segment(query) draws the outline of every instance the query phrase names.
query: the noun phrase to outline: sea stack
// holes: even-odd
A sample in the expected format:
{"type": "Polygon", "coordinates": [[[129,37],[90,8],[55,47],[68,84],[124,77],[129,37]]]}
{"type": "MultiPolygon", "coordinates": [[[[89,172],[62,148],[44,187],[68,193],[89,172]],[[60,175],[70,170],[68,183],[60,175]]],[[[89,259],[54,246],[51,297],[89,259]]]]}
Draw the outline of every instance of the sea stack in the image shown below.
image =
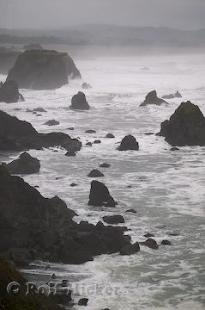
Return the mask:
{"type": "Polygon", "coordinates": [[[120,146],[118,148],[119,152],[120,151],[136,150],[135,151],[139,150],[139,146],[138,142],[137,142],[135,137],[131,135],[128,135],[124,137],[121,142],[120,146]]]}
{"type": "Polygon", "coordinates": [[[79,91],[76,95],[73,96],[71,100],[71,104],[70,109],[77,110],[88,110],[90,107],[87,101],[85,94],[83,92],[79,91]]]}
{"type": "Polygon", "coordinates": [[[150,92],[146,95],[144,102],[140,104],[140,106],[155,105],[160,105],[164,103],[166,104],[168,103],[164,100],[158,97],[157,94],[156,90],[154,90],[150,92]]]}
{"type": "Polygon", "coordinates": [[[56,51],[50,50],[28,50],[23,53],[19,55],[14,65],[8,74],[7,81],[11,80],[15,80],[18,84],[20,88],[43,90],[44,89],[55,89],[60,87],[68,83],[68,78],[76,78],[80,77],[80,72],[79,72],[70,56],[66,53],[61,53],[56,51]]]}
{"type": "Polygon", "coordinates": [[[170,118],[170,119],[165,121],[161,123],[161,129],[158,135],[163,136],[168,143],[173,146],[192,146],[196,145],[203,146],[205,145],[205,118],[198,106],[193,104],[189,101],[185,102],[182,102],[179,107],[178,107],[170,118]]]}

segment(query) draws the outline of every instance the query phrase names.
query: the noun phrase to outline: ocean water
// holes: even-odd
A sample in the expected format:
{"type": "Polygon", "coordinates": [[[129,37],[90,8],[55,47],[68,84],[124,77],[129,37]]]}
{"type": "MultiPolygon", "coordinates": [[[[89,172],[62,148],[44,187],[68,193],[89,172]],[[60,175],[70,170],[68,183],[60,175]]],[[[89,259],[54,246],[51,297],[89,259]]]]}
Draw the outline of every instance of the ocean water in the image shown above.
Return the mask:
{"type": "MultiPolygon", "coordinates": [[[[170,117],[181,101],[189,100],[198,105],[205,115],[205,56],[201,54],[122,55],[85,55],[81,58],[79,53],[74,60],[83,75],[83,80],[91,84],[92,88],[85,91],[91,110],[83,112],[69,110],[71,98],[80,88],[82,81],[72,81],[69,85],[53,91],[43,91],[21,90],[26,100],[22,103],[12,104],[1,104],[1,109],[24,120],[30,121],[39,132],[58,131],[66,132],[73,137],[79,137],[83,144],[82,150],[73,158],[65,157],[65,151],[59,148],[40,151],[30,151],[31,155],[38,157],[41,161],[41,170],[39,174],[23,177],[32,186],[38,185],[41,193],[47,197],[56,195],[65,200],[69,207],[75,210],[78,214],[75,221],[86,220],[96,224],[104,215],[115,214],[122,214],[133,240],[143,241],[145,232],[153,233],[159,243],[164,239],[169,239],[173,246],[160,246],[157,251],[142,247],[138,254],[122,258],[119,254],[98,256],[94,261],[78,266],[52,264],[49,270],[44,269],[44,264],[34,264],[32,272],[38,274],[47,274],[55,272],[57,276],[70,279],[75,292],[78,295],[89,298],[89,310],[108,308],[113,310],[188,309],[205,309],[205,147],[184,147],[176,152],[171,152],[170,147],[163,138],[155,135],[159,130],[161,122],[170,117]],[[108,186],[112,195],[120,204],[114,209],[93,208],[87,205],[91,178],[86,177],[91,169],[98,168],[103,161],[111,164],[110,169],[99,168],[106,176],[100,180],[108,186]],[[170,105],[139,107],[146,94],[153,89],[157,90],[159,96],[180,90],[184,98],[168,100],[170,105]],[[133,134],[139,143],[140,148],[138,152],[120,152],[115,149],[126,134],[133,134]],[[42,106],[48,112],[36,115],[25,110],[42,106]],[[59,121],[60,125],[48,128],[44,123],[53,118],[59,121]],[[86,148],[85,143],[99,139],[103,142],[86,148]],[[105,136],[109,131],[115,135],[115,139],[106,139],[105,136]],[[129,208],[136,209],[136,214],[124,213],[129,208]],[[93,134],[84,133],[88,129],[93,129],[97,132],[93,134]],[[69,187],[72,182],[78,183],[77,187],[69,187]],[[75,127],[72,132],[68,127],[75,127]]],[[[0,155],[0,160],[9,161],[17,157],[18,153],[0,155]]]]}

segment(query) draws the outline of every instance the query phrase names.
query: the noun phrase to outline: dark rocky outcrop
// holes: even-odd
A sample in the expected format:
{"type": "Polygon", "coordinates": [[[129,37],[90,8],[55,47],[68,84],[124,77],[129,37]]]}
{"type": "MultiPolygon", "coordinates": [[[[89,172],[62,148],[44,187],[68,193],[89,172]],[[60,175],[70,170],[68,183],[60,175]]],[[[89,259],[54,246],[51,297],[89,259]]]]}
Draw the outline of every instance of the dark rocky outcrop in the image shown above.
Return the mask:
{"type": "Polygon", "coordinates": [[[96,131],[92,129],[89,129],[84,132],[86,133],[91,133],[89,134],[96,133],[96,131]]]}
{"type": "Polygon", "coordinates": [[[96,169],[93,169],[88,175],[88,177],[96,178],[97,177],[104,177],[104,174],[100,171],[96,169]]]}
{"type": "Polygon", "coordinates": [[[90,107],[87,101],[85,94],[82,92],[78,92],[77,94],[73,96],[71,100],[71,104],[70,108],[74,110],[88,110],[90,107]]]}
{"type": "Polygon", "coordinates": [[[76,152],[74,150],[70,150],[66,152],[65,156],[70,157],[75,157],[76,156],[76,152]]]}
{"type": "Polygon", "coordinates": [[[104,168],[109,168],[111,165],[107,163],[103,163],[98,166],[104,168]]]}
{"type": "Polygon", "coordinates": [[[116,203],[113,198],[110,194],[108,188],[102,183],[95,180],[94,179],[91,183],[90,193],[89,196],[89,200],[88,204],[94,206],[98,206],[115,207],[116,205],[116,203]]]}
{"type": "Polygon", "coordinates": [[[81,298],[80,300],[79,298],[78,305],[83,306],[87,306],[89,299],[87,298],[81,298]]]}
{"type": "Polygon", "coordinates": [[[161,245],[171,245],[171,241],[164,239],[166,240],[162,240],[161,242],[161,245]]]}
{"type": "Polygon", "coordinates": [[[68,75],[72,78],[80,77],[80,74],[73,61],[70,56],[66,53],[60,53],[56,51],[48,50],[29,50],[19,55],[14,65],[8,74],[7,80],[15,80],[18,84],[20,88],[35,89],[53,89],[58,88],[68,83],[68,75]]]}
{"type": "Polygon", "coordinates": [[[140,104],[140,106],[155,105],[160,105],[164,103],[168,103],[166,101],[158,97],[157,94],[156,90],[154,90],[150,92],[146,95],[144,102],[140,104]]]}
{"type": "Polygon", "coordinates": [[[53,132],[45,134],[46,133],[38,133],[30,123],[21,120],[2,111],[0,111],[0,150],[7,151],[24,151],[30,149],[40,149],[48,147],[61,146],[67,150],[78,151],[81,149],[82,144],[79,140],[75,139],[71,139],[69,135],[59,132],[53,132]]]}
{"type": "Polygon", "coordinates": [[[26,279],[23,276],[15,267],[12,263],[7,261],[0,256],[0,281],[1,285],[0,294],[0,309],[9,310],[53,310],[60,310],[63,308],[56,304],[63,304],[67,306],[71,300],[71,294],[63,295],[57,292],[55,296],[54,295],[46,296],[46,294],[38,294],[37,287],[35,292],[34,288],[31,293],[29,293],[26,279]],[[7,288],[10,282],[16,282],[21,288],[19,294],[11,293],[13,292],[8,293],[7,288]]]}
{"type": "Polygon", "coordinates": [[[108,224],[114,224],[125,223],[125,221],[122,215],[113,215],[109,216],[105,216],[103,217],[103,221],[107,223],[108,224]]]}
{"type": "Polygon", "coordinates": [[[32,261],[35,259],[54,262],[59,262],[71,264],[79,264],[93,259],[95,255],[114,253],[118,252],[125,246],[130,244],[130,238],[124,235],[125,228],[121,227],[104,226],[101,222],[95,225],[84,222],[77,224],[73,219],[75,212],[67,208],[66,204],[60,199],[56,197],[49,199],[42,196],[36,189],[25,182],[22,178],[10,175],[4,165],[0,167],[0,254],[20,264],[32,261]]]}
{"type": "Polygon", "coordinates": [[[170,150],[171,151],[179,151],[179,148],[175,147],[171,147],[170,150]]]}
{"type": "Polygon", "coordinates": [[[147,232],[149,233],[144,234],[144,237],[149,238],[155,237],[154,236],[154,234],[147,232]]]}
{"type": "Polygon", "coordinates": [[[170,94],[162,96],[163,99],[171,99],[178,98],[182,98],[182,95],[178,92],[180,91],[176,91],[176,93],[172,94],[170,94]]]}
{"type": "Polygon", "coordinates": [[[174,114],[170,118],[170,119],[165,121],[161,123],[161,129],[158,135],[163,136],[168,143],[174,146],[192,146],[197,145],[201,146],[205,145],[205,118],[198,106],[193,104],[189,101],[185,102],[182,102],[179,107],[175,110],[174,114]]]}
{"type": "Polygon", "coordinates": [[[135,137],[131,135],[128,135],[124,137],[121,142],[120,146],[118,148],[119,151],[136,150],[139,150],[139,146],[138,142],[137,142],[135,137]]]}
{"type": "Polygon", "coordinates": [[[19,92],[18,86],[16,82],[11,80],[10,81],[6,81],[4,84],[0,85],[0,102],[13,103],[20,101],[24,101],[24,99],[22,95],[19,92]]]}
{"type": "Polygon", "coordinates": [[[88,146],[92,147],[92,143],[90,142],[88,142],[87,141],[86,146],[88,146]]]}
{"type": "Polygon", "coordinates": [[[159,247],[157,243],[154,239],[150,238],[149,237],[146,241],[142,242],[140,242],[140,244],[148,247],[152,249],[158,249],[158,247],[159,247]]]}
{"type": "Polygon", "coordinates": [[[120,255],[131,255],[135,254],[140,251],[140,246],[138,242],[133,243],[135,244],[131,244],[127,245],[120,250],[120,255]]]}
{"type": "Polygon", "coordinates": [[[101,144],[101,140],[97,139],[93,141],[93,144],[101,144]]]}
{"type": "Polygon", "coordinates": [[[59,122],[54,119],[50,120],[48,120],[48,121],[44,123],[44,125],[51,126],[55,126],[61,124],[59,122]]]}
{"type": "Polygon", "coordinates": [[[107,133],[105,137],[106,138],[110,138],[111,139],[116,137],[111,133],[107,133]]]}
{"type": "Polygon", "coordinates": [[[15,160],[8,164],[6,166],[8,170],[11,174],[29,174],[38,173],[40,169],[40,161],[36,158],[32,157],[29,153],[25,152],[24,152],[15,160]]]}
{"type": "Polygon", "coordinates": [[[48,112],[46,110],[40,107],[36,107],[38,108],[35,108],[31,111],[33,112],[37,112],[44,113],[48,112]]]}
{"type": "Polygon", "coordinates": [[[134,209],[129,209],[124,212],[129,213],[137,214],[136,213],[138,212],[134,209]]]}

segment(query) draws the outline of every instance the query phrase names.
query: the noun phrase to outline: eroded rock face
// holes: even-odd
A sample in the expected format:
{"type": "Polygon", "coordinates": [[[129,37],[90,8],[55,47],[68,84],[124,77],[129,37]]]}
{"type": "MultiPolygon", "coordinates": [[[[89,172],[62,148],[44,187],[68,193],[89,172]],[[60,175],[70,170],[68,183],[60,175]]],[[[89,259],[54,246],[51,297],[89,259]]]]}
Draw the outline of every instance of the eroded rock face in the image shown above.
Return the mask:
{"type": "Polygon", "coordinates": [[[88,204],[94,206],[98,206],[115,207],[116,205],[116,203],[113,198],[110,194],[108,188],[102,183],[95,180],[94,179],[91,183],[91,187],[89,196],[89,200],[88,204]]]}
{"type": "Polygon", "coordinates": [[[22,52],[17,51],[17,50],[12,48],[0,47],[0,73],[3,74],[7,74],[10,69],[14,64],[17,58],[20,54],[22,52]]]}
{"type": "Polygon", "coordinates": [[[106,254],[117,252],[122,248],[130,244],[130,239],[124,235],[124,229],[121,227],[104,226],[102,223],[95,226],[86,222],[76,223],[73,219],[75,212],[67,208],[66,204],[59,197],[54,197],[50,199],[43,197],[36,189],[25,182],[22,178],[10,175],[4,165],[0,167],[0,254],[15,261],[19,258],[25,262],[29,262],[35,259],[39,259],[47,261],[69,263],[77,264],[92,260],[95,255],[106,254]]]}
{"type": "Polygon", "coordinates": [[[19,55],[14,65],[8,74],[7,80],[15,80],[18,84],[20,88],[33,89],[55,89],[60,87],[68,83],[68,77],[75,78],[80,77],[80,74],[73,61],[70,56],[66,53],[60,53],[55,51],[49,50],[29,50],[19,55]]]}
{"type": "Polygon", "coordinates": [[[0,102],[13,103],[20,101],[24,101],[24,99],[22,95],[19,92],[18,86],[16,82],[11,80],[10,81],[6,81],[4,84],[0,85],[0,102]]]}
{"type": "Polygon", "coordinates": [[[44,147],[49,147],[60,146],[68,150],[72,150],[76,152],[80,150],[82,146],[82,144],[79,140],[75,139],[71,139],[69,135],[59,132],[53,132],[45,134],[43,133],[38,133],[30,123],[21,120],[2,111],[0,111],[0,150],[9,151],[22,151],[30,149],[41,149],[44,147]]]}
{"type": "Polygon", "coordinates": [[[150,92],[146,95],[144,102],[139,106],[154,105],[160,105],[164,103],[168,103],[166,101],[158,97],[157,94],[156,90],[154,90],[150,92]]]}
{"type": "Polygon", "coordinates": [[[138,142],[137,142],[135,137],[131,135],[128,135],[124,137],[121,142],[120,146],[118,148],[119,151],[138,150],[139,150],[139,146],[138,142]]]}
{"type": "Polygon", "coordinates": [[[90,107],[87,101],[85,94],[82,92],[78,92],[77,94],[73,96],[71,100],[71,104],[70,108],[74,110],[88,110],[90,107]]]}
{"type": "Polygon", "coordinates": [[[178,107],[170,118],[170,119],[165,121],[161,123],[161,129],[158,135],[163,136],[168,143],[174,146],[192,146],[197,145],[201,146],[205,145],[205,118],[198,106],[193,104],[189,101],[185,102],[182,102],[179,107],[178,107]]]}
{"type": "Polygon", "coordinates": [[[15,160],[8,164],[6,166],[8,170],[11,174],[29,174],[38,173],[40,169],[40,161],[36,158],[32,157],[29,153],[25,152],[24,152],[15,160]]]}

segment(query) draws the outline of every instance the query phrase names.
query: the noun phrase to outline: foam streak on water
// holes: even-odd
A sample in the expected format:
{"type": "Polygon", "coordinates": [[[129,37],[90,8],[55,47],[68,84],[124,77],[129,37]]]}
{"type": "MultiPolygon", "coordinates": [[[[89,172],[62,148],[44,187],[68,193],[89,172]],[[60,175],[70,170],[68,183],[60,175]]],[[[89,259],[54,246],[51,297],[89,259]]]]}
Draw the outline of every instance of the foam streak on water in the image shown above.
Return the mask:
{"type": "MultiPolygon", "coordinates": [[[[78,59],[77,64],[85,81],[90,83],[94,88],[85,91],[92,110],[84,112],[75,112],[68,109],[72,95],[79,90],[80,82],[73,82],[69,85],[54,91],[37,91],[21,90],[27,101],[12,105],[1,104],[2,109],[30,122],[41,132],[53,131],[55,128],[42,125],[48,120],[54,118],[61,123],[55,129],[68,133],[74,137],[79,137],[83,143],[97,138],[102,140],[102,144],[83,148],[75,158],[64,157],[65,150],[30,151],[31,155],[37,156],[41,161],[41,170],[40,174],[24,177],[32,185],[39,185],[41,193],[48,197],[58,195],[67,202],[69,206],[79,214],[77,221],[85,219],[96,224],[105,214],[119,213],[124,215],[128,228],[132,229],[131,234],[134,240],[143,240],[143,234],[148,231],[154,233],[157,241],[168,238],[174,245],[170,247],[162,247],[157,251],[143,248],[139,254],[124,258],[118,255],[102,256],[76,269],[82,276],[80,280],[81,285],[101,285],[105,288],[109,286],[120,288],[121,294],[110,294],[90,293],[89,310],[95,310],[108,307],[113,310],[126,309],[196,309],[204,309],[205,305],[205,270],[204,266],[205,256],[204,248],[205,236],[204,208],[205,202],[205,147],[184,147],[178,152],[170,152],[170,146],[160,137],[145,134],[158,132],[162,121],[169,117],[180,103],[182,99],[172,99],[169,106],[139,108],[139,104],[143,101],[145,94],[152,89],[157,89],[160,96],[178,90],[183,93],[183,100],[190,100],[201,108],[205,114],[205,67],[204,56],[198,55],[179,56],[171,55],[156,57],[100,57],[89,59],[78,59]],[[98,210],[87,205],[90,179],[86,178],[91,169],[98,167],[101,162],[110,162],[111,168],[102,170],[106,176],[103,180],[110,189],[111,193],[119,203],[115,210],[98,210]],[[139,152],[118,152],[115,147],[125,134],[132,134],[136,136],[140,146],[139,152]],[[48,111],[39,116],[26,112],[26,108],[42,107],[48,111]],[[112,132],[116,139],[104,139],[106,132],[112,132]],[[137,214],[129,214],[124,212],[130,208],[136,209],[137,214]],[[95,129],[97,134],[84,134],[87,129],[95,129]],[[170,236],[169,232],[177,232],[179,236],[170,236]],[[78,183],[77,187],[69,187],[72,182],[78,183]],[[74,126],[74,131],[67,130],[74,126]],[[150,70],[143,70],[146,66],[150,70]]],[[[52,269],[61,276],[72,273],[72,278],[75,282],[75,267],[57,266],[52,269]]],[[[10,160],[19,154],[10,154],[10,160]]],[[[7,158],[2,154],[2,160],[7,158]]]]}

